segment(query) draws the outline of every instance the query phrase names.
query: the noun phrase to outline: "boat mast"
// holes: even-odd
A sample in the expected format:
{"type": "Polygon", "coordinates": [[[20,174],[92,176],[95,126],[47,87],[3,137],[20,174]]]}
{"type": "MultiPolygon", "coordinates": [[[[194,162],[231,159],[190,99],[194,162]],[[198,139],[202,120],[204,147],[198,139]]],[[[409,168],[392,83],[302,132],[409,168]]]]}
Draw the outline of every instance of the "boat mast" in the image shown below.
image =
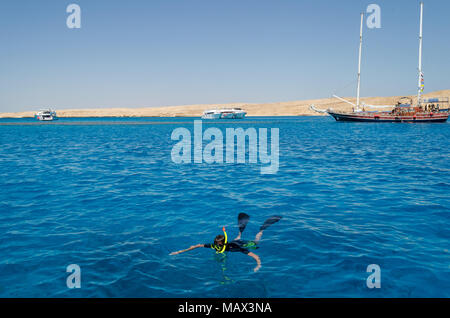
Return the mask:
{"type": "Polygon", "coordinates": [[[360,85],[361,65],[361,61],[362,41],[362,37],[363,25],[364,13],[361,13],[361,17],[360,34],[359,53],[358,68],[358,72],[357,89],[357,93],[356,110],[359,110],[360,102],[360,85]]]}
{"type": "Polygon", "coordinates": [[[418,90],[417,101],[419,107],[421,104],[422,83],[422,31],[423,11],[423,2],[420,2],[420,23],[419,42],[419,56],[418,73],[419,71],[418,78],[418,90]]]}

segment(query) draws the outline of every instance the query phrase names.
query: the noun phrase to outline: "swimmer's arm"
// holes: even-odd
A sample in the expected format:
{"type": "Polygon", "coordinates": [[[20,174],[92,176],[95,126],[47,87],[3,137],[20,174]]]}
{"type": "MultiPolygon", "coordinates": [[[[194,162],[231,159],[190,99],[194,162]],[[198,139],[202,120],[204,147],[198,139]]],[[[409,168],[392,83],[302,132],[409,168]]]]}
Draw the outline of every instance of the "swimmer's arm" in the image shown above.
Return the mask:
{"type": "Polygon", "coordinates": [[[259,256],[251,252],[250,251],[247,255],[255,259],[257,263],[257,265],[254,269],[254,272],[257,272],[260,268],[261,266],[261,262],[259,256]]]}
{"type": "Polygon", "coordinates": [[[194,245],[186,249],[170,253],[169,255],[174,255],[189,251],[200,247],[204,247],[204,244],[196,244],[198,245],[194,245]]]}

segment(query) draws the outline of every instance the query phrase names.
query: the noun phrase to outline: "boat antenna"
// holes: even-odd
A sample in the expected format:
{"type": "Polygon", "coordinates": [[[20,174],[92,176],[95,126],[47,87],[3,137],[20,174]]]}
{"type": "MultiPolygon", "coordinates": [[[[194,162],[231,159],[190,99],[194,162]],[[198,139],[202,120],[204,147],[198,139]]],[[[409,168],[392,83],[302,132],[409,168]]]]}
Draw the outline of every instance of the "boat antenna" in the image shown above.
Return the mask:
{"type": "Polygon", "coordinates": [[[357,93],[356,110],[359,110],[360,102],[360,85],[361,65],[361,61],[362,41],[362,36],[363,26],[364,14],[362,11],[361,16],[360,35],[359,51],[358,70],[357,89],[357,93]]]}
{"type": "Polygon", "coordinates": [[[419,43],[419,55],[418,70],[419,74],[418,75],[418,90],[417,101],[419,107],[421,104],[421,94],[424,88],[423,83],[422,62],[422,41],[423,11],[423,2],[420,2],[420,22],[419,43]]]}

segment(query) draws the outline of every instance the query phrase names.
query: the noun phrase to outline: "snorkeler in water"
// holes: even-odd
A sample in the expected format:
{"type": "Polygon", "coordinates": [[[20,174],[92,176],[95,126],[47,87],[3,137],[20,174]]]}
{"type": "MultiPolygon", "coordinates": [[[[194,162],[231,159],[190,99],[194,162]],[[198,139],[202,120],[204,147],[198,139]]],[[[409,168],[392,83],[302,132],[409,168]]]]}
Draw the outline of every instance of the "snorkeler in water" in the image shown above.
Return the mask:
{"type": "Polygon", "coordinates": [[[189,251],[198,248],[202,247],[209,248],[216,250],[216,253],[233,252],[241,252],[251,257],[256,261],[257,265],[254,269],[254,272],[258,271],[261,266],[261,262],[259,256],[249,250],[252,249],[257,249],[264,230],[268,228],[271,225],[279,221],[283,217],[279,216],[273,216],[266,220],[260,228],[259,232],[256,235],[254,240],[252,241],[241,240],[242,233],[245,229],[250,217],[244,213],[240,213],[238,216],[238,221],[239,233],[237,237],[232,241],[228,243],[227,234],[224,227],[223,229],[224,235],[217,235],[213,244],[202,244],[194,245],[186,249],[175,252],[170,253],[170,255],[174,255],[189,251]]]}

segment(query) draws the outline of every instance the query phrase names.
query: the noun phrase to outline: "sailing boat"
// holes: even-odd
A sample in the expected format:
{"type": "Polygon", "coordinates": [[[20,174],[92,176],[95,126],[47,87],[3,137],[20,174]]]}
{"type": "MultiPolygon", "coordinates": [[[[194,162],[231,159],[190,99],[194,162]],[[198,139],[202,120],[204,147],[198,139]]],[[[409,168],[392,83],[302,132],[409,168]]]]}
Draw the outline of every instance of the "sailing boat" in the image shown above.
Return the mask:
{"type": "Polygon", "coordinates": [[[438,98],[422,99],[422,94],[424,86],[423,82],[422,63],[422,32],[423,10],[423,1],[420,4],[420,22],[419,45],[419,68],[417,101],[415,105],[410,97],[403,97],[398,101],[396,105],[383,106],[369,105],[360,102],[360,96],[361,55],[362,45],[362,37],[364,13],[361,13],[360,37],[358,69],[357,92],[356,104],[350,102],[338,96],[332,95],[340,100],[353,105],[353,111],[349,112],[339,111],[333,111],[332,109],[322,110],[316,109],[313,104],[309,107],[314,111],[327,113],[333,117],[337,121],[379,122],[446,122],[449,116],[449,98],[438,98]],[[390,111],[366,111],[364,106],[371,107],[380,107],[378,108],[389,107],[393,109],[390,111]]]}

